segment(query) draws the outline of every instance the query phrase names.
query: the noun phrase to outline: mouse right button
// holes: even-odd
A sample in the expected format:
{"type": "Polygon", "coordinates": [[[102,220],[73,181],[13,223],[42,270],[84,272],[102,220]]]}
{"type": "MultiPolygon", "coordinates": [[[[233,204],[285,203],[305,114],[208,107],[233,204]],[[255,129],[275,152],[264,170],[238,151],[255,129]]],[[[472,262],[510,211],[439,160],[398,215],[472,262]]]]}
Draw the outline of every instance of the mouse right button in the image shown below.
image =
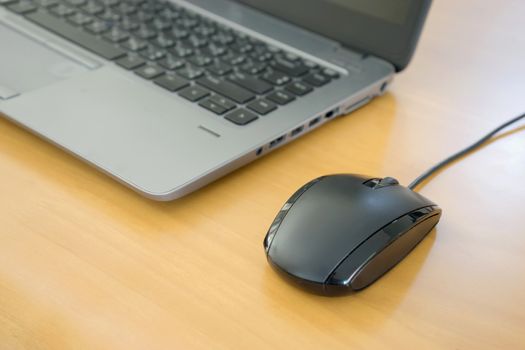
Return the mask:
{"type": "Polygon", "coordinates": [[[364,264],[351,278],[349,282],[352,289],[357,290],[363,289],[379,278],[403,259],[432,229],[437,223],[440,217],[441,211],[437,210],[429,213],[424,208],[413,212],[404,216],[377,233],[389,238],[390,240],[387,245],[364,264]]]}
{"type": "Polygon", "coordinates": [[[336,294],[341,293],[343,289],[348,290],[359,290],[369,285],[398,263],[409,251],[413,249],[438,221],[440,212],[430,207],[426,207],[414,211],[396,220],[375,233],[364,242],[342,261],[326,281],[325,290],[327,294],[336,294]]]}
{"type": "Polygon", "coordinates": [[[341,287],[347,287],[351,289],[350,282],[363,265],[371,259],[387,245],[391,238],[381,230],[365,241],[347,257],[341,263],[329,277],[326,283],[326,290],[327,294],[338,293],[341,287]]]}

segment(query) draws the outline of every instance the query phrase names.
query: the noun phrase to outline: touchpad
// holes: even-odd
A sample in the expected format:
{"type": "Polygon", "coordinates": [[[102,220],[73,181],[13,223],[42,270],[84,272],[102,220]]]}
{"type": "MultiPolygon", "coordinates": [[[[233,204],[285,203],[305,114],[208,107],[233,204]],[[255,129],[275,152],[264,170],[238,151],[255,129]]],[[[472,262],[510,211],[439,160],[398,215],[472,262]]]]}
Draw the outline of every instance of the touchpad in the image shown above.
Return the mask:
{"type": "Polygon", "coordinates": [[[60,80],[66,79],[88,70],[88,68],[80,63],[72,59],[65,54],[53,49],[46,44],[31,37],[27,36],[0,22],[0,42],[2,46],[0,57],[0,100],[9,98],[36,89],[49,85],[60,80]]]}

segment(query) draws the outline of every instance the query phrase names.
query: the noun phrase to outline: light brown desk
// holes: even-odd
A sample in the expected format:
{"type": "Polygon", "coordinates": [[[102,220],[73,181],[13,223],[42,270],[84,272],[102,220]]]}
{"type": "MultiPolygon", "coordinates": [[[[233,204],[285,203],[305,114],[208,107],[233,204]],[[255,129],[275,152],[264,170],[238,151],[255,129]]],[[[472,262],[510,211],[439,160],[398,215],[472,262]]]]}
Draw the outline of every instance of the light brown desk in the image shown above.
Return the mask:
{"type": "Polygon", "coordinates": [[[445,170],[420,191],[441,205],[444,212],[441,223],[412,254],[377,283],[359,294],[333,299],[310,295],[289,285],[270,269],[263,254],[262,239],[276,212],[294,190],[309,180],[324,174],[346,172],[396,176],[404,185],[432,164],[464,146],[507,119],[525,110],[525,5],[524,1],[436,0],[415,57],[407,71],[398,76],[389,93],[350,116],[343,117],[182,200],[159,204],[142,198],[88,166],[8,122],[0,119],[0,349],[318,349],[525,349],[525,132],[524,127],[445,170]]]}

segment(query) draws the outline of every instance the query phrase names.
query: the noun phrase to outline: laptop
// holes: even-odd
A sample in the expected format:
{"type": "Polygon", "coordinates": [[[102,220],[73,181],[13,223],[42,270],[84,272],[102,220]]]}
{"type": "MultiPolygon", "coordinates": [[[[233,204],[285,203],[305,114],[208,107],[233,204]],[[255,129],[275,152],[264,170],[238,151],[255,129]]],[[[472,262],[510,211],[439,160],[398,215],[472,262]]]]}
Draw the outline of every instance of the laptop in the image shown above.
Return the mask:
{"type": "Polygon", "coordinates": [[[0,0],[0,111],[3,116],[87,162],[148,198],[165,201],[179,198],[248,163],[255,160],[336,118],[357,109],[385,91],[395,74],[405,68],[411,58],[431,0],[123,0],[0,0]]]}

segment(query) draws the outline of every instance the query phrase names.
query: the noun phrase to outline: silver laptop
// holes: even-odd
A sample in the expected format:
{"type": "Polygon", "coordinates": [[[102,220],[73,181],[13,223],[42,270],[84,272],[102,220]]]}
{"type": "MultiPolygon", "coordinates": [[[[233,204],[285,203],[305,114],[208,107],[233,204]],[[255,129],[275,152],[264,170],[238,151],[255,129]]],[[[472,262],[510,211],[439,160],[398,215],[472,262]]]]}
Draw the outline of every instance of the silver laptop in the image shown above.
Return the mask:
{"type": "Polygon", "coordinates": [[[258,158],[337,117],[349,113],[384,92],[395,73],[403,69],[409,63],[431,0],[169,0],[0,0],[0,112],[9,119],[89,163],[145,196],[157,200],[172,200],[187,194],[239,167],[258,158]]]}

